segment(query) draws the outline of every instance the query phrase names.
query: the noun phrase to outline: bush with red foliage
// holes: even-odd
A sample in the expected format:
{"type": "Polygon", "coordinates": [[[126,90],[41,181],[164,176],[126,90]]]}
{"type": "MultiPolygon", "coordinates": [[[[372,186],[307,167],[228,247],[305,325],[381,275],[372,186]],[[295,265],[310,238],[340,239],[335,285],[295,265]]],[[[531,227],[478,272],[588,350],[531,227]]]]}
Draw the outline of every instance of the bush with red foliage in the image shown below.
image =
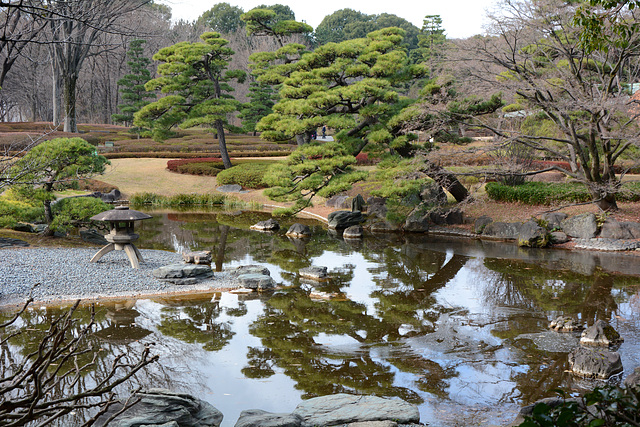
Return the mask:
{"type": "Polygon", "coordinates": [[[191,163],[215,162],[218,162],[222,159],[219,157],[199,157],[201,158],[177,159],[167,161],[167,169],[173,172],[178,172],[178,168],[183,165],[191,163]]]}

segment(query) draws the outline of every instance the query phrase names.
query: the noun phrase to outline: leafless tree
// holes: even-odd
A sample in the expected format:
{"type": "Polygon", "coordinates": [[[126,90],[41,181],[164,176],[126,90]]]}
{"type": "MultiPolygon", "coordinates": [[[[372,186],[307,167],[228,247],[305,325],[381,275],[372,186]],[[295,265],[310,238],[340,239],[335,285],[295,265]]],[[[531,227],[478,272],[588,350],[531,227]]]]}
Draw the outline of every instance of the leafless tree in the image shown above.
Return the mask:
{"type": "MultiPolygon", "coordinates": [[[[88,382],[85,377],[86,372],[94,367],[99,357],[99,352],[87,345],[87,338],[92,333],[95,322],[95,311],[91,309],[90,320],[84,325],[79,325],[74,315],[79,304],[78,300],[66,314],[53,321],[34,351],[16,358],[14,354],[10,360],[0,359],[3,371],[0,381],[0,426],[22,426],[35,421],[40,425],[47,425],[77,410],[93,410],[95,414],[83,422],[85,426],[91,425],[117,400],[113,392],[116,387],[126,382],[140,370],[157,360],[158,356],[152,356],[148,345],[143,351],[138,360],[128,360],[125,355],[116,356],[108,367],[96,381],[88,382]]],[[[3,348],[25,331],[13,328],[32,301],[30,298],[14,317],[0,326],[0,346],[3,348]]]]}

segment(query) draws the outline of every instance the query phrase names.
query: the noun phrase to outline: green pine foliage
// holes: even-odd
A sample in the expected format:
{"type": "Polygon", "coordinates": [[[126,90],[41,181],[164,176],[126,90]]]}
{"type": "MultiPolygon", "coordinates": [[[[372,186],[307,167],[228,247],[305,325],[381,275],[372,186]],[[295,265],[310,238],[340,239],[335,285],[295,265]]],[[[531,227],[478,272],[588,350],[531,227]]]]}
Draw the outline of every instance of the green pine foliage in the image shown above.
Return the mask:
{"type": "MultiPolygon", "coordinates": [[[[128,126],[133,124],[134,114],[150,102],[149,99],[156,98],[155,94],[146,90],[145,85],[151,78],[151,74],[147,67],[150,63],[150,59],[144,56],[144,51],[143,46],[146,40],[132,40],[129,44],[129,49],[127,53],[129,60],[127,64],[131,72],[126,75],[117,82],[120,87],[121,96],[123,103],[117,106],[122,113],[112,115],[112,121],[123,123],[128,126]]],[[[136,128],[134,131],[139,134],[141,129],[136,128]]]]}
{"type": "Polygon", "coordinates": [[[267,187],[267,185],[264,181],[264,177],[267,170],[275,163],[271,162],[252,162],[250,163],[244,163],[222,171],[218,174],[216,179],[217,183],[222,185],[231,184],[236,184],[242,186],[243,188],[258,189],[267,187]]]}
{"type": "Polygon", "coordinates": [[[216,32],[206,32],[200,36],[201,42],[194,43],[182,42],[161,49],[153,58],[161,63],[157,70],[160,77],[149,81],[145,86],[147,90],[159,90],[167,96],[144,107],[134,115],[134,124],[151,129],[154,141],[162,141],[172,134],[172,129],[177,126],[184,129],[196,127],[205,127],[212,128],[218,137],[219,147],[223,162],[226,168],[232,167],[226,145],[225,130],[238,130],[228,122],[228,115],[239,110],[241,104],[230,95],[234,88],[228,83],[233,80],[243,82],[246,76],[245,71],[228,69],[234,51],[228,47],[229,42],[216,32]]]}
{"type": "Polygon", "coordinates": [[[274,104],[275,94],[272,86],[268,84],[259,82],[252,82],[249,88],[249,92],[248,96],[250,101],[244,105],[241,112],[238,116],[242,121],[244,131],[256,135],[256,125],[260,119],[273,112],[272,108],[274,104]]]}

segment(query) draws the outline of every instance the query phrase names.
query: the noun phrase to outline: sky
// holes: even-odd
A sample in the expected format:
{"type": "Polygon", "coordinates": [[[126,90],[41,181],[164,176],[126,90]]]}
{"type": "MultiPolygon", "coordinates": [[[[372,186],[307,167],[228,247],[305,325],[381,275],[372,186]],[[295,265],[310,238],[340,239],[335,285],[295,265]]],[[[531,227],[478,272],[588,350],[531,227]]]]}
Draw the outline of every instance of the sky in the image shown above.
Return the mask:
{"type": "MultiPolygon", "coordinates": [[[[425,15],[441,15],[447,38],[464,38],[483,33],[483,24],[486,24],[485,15],[485,10],[493,6],[497,0],[353,0],[349,1],[341,0],[226,0],[225,2],[241,8],[246,12],[259,5],[283,4],[288,5],[295,14],[296,20],[305,22],[315,28],[319,25],[323,18],[340,9],[349,8],[367,14],[375,14],[386,13],[393,14],[405,19],[421,29],[425,15]]],[[[214,6],[217,2],[209,0],[162,0],[158,1],[171,7],[173,19],[194,20],[205,11],[214,6]]]]}

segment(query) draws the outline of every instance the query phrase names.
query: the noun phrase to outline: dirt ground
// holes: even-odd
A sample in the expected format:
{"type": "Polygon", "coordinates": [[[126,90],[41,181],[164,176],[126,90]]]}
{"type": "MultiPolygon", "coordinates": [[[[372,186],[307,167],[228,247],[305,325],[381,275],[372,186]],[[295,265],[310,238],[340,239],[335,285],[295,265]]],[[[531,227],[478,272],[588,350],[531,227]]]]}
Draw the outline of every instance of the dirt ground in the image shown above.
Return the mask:
{"type": "MultiPolygon", "coordinates": [[[[127,198],[136,193],[150,192],[169,196],[184,193],[209,194],[214,193],[217,185],[215,177],[198,176],[181,174],[170,172],[166,167],[167,159],[143,158],[113,159],[105,174],[96,178],[118,187],[127,198]]],[[[547,206],[533,206],[516,203],[500,203],[488,200],[483,194],[475,195],[476,201],[462,206],[466,216],[470,218],[476,218],[482,215],[488,215],[497,221],[516,222],[539,216],[544,213],[560,208],[547,206]]],[[[610,215],[620,221],[633,221],[640,222],[640,203],[619,203],[620,210],[610,215]]],[[[245,193],[235,193],[231,195],[246,202],[256,202],[268,207],[277,207],[285,205],[270,200],[263,194],[263,190],[251,190],[245,193]]],[[[596,206],[588,204],[577,206],[565,207],[559,210],[571,215],[587,212],[600,213],[596,206]]],[[[305,210],[310,214],[326,219],[327,215],[335,209],[324,207],[322,200],[315,202],[315,206],[305,210]]]]}

